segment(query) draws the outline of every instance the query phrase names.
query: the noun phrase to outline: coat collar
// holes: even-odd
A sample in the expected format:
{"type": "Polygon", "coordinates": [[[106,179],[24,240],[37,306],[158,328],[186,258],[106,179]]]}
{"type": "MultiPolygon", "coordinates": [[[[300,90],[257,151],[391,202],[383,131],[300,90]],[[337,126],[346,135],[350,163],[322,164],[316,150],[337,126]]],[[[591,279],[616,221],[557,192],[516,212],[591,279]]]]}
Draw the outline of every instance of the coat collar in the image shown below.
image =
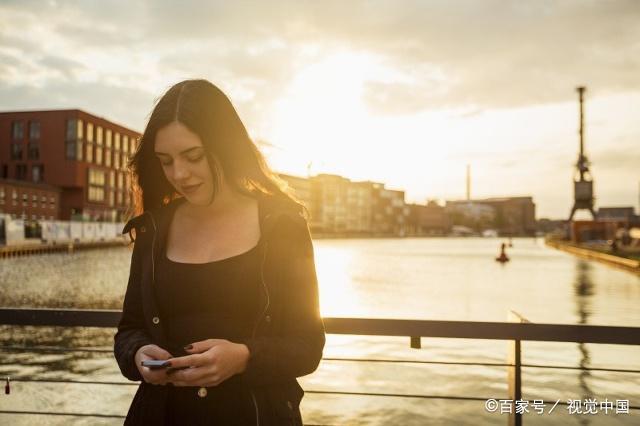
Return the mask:
{"type": "MultiPolygon", "coordinates": [[[[262,195],[258,197],[260,226],[262,238],[268,238],[278,222],[285,216],[295,223],[306,226],[306,221],[303,209],[301,206],[288,199],[269,195],[262,195]]],[[[150,227],[155,224],[160,235],[165,235],[174,211],[181,204],[186,201],[184,198],[178,198],[161,207],[149,210],[133,218],[126,223],[121,234],[129,234],[132,241],[136,240],[131,231],[145,230],[144,228],[150,227]]]]}

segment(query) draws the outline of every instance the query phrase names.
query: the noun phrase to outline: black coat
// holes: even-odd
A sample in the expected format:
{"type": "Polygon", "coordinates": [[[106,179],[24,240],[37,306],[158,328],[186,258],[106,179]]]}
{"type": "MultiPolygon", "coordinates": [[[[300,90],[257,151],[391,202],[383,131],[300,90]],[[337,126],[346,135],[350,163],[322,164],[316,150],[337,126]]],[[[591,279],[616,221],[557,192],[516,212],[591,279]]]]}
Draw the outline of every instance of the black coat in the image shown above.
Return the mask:
{"type": "MultiPolygon", "coordinates": [[[[325,341],[324,326],[320,315],[316,274],[311,240],[306,222],[300,210],[290,202],[276,201],[274,197],[264,197],[259,200],[261,237],[260,244],[262,281],[263,289],[252,337],[237,339],[237,343],[245,343],[249,349],[250,357],[246,369],[241,375],[242,379],[250,388],[259,425],[302,425],[299,405],[304,392],[295,378],[314,372],[320,362],[325,341]]],[[[166,339],[154,292],[155,265],[161,248],[159,243],[167,233],[171,211],[179,202],[175,201],[160,209],[147,212],[129,221],[122,232],[131,234],[135,228],[135,242],[132,257],[130,275],[125,297],[122,317],[115,336],[114,353],[122,374],[131,381],[143,380],[134,362],[135,353],[142,345],[155,344],[166,349],[166,339]]],[[[162,385],[153,385],[142,381],[129,409],[125,424],[163,424],[167,387],[162,385]]]]}

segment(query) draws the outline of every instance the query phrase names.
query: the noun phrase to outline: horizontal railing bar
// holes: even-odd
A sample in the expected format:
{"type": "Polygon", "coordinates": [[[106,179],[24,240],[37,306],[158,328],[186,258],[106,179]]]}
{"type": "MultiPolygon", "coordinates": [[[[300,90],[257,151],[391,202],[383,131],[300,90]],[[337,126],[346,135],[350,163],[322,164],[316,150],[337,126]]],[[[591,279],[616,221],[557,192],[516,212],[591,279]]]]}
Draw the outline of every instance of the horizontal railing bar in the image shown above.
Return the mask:
{"type": "MultiPolygon", "coordinates": [[[[503,363],[462,362],[452,361],[411,360],[372,359],[362,358],[333,358],[323,357],[322,361],[345,361],[368,362],[398,363],[421,364],[452,365],[484,366],[495,367],[513,367],[513,364],[503,363]]],[[[640,370],[630,369],[620,369],[593,367],[556,366],[552,365],[526,364],[521,364],[521,367],[534,368],[567,369],[571,370],[592,371],[614,372],[629,373],[640,373],[640,370]]]]}
{"type": "MultiPolygon", "coordinates": [[[[380,336],[401,336],[503,340],[542,341],[635,345],[640,344],[640,327],[523,323],[423,320],[356,318],[323,318],[327,334],[338,334],[380,336]]],[[[0,308],[0,324],[8,325],[110,327],[116,327],[122,314],[119,310],[47,309],[0,308]]]]}
{"type": "Polygon", "coordinates": [[[71,413],[65,412],[31,411],[0,410],[0,414],[6,414],[29,415],[51,415],[60,416],[83,417],[89,417],[108,418],[112,418],[123,419],[127,416],[119,415],[113,415],[93,413],[71,413]]]}
{"type": "Polygon", "coordinates": [[[45,352],[76,352],[99,353],[113,353],[113,349],[84,348],[83,347],[73,348],[46,346],[0,346],[0,350],[15,351],[45,352]]]}
{"type": "MultiPolygon", "coordinates": [[[[37,415],[55,415],[59,416],[80,417],[89,417],[110,418],[114,418],[123,419],[127,417],[123,415],[108,415],[93,413],[60,413],[44,411],[24,411],[4,410],[0,410],[0,414],[37,415]]],[[[303,426],[331,426],[333,425],[327,424],[306,424],[303,426]]]]}
{"type": "Polygon", "coordinates": [[[141,382],[136,382],[134,381],[130,382],[114,381],[116,382],[108,381],[87,381],[81,380],[81,381],[69,379],[39,379],[24,377],[11,377],[11,382],[38,383],[53,383],[76,384],[108,385],[127,386],[139,386],[141,382]]]}
{"type": "MultiPolygon", "coordinates": [[[[496,367],[513,367],[513,364],[503,363],[473,362],[443,361],[421,360],[376,359],[364,358],[346,358],[322,357],[322,361],[370,362],[391,363],[416,364],[451,365],[479,366],[496,367]]],[[[45,352],[49,351],[56,352],[75,352],[104,353],[113,354],[113,349],[97,349],[75,348],[45,347],[13,346],[0,346],[0,351],[7,350],[14,350],[36,352],[45,352]]],[[[559,366],[551,365],[529,364],[520,364],[524,368],[563,369],[569,370],[592,371],[630,373],[640,373],[640,370],[630,369],[619,369],[613,368],[591,367],[559,366]]]]}
{"type": "Polygon", "coordinates": [[[569,342],[636,345],[640,344],[640,327],[630,327],[528,323],[479,322],[469,321],[412,320],[380,319],[356,318],[324,318],[327,333],[376,336],[414,336],[444,338],[459,338],[474,339],[569,342]]]}
{"type": "Polygon", "coordinates": [[[627,373],[633,373],[635,374],[640,373],[640,370],[630,369],[600,368],[602,367],[583,367],[561,366],[546,365],[532,364],[521,364],[521,368],[531,368],[554,369],[562,369],[571,370],[590,371],[610,372],[627,373]]]}

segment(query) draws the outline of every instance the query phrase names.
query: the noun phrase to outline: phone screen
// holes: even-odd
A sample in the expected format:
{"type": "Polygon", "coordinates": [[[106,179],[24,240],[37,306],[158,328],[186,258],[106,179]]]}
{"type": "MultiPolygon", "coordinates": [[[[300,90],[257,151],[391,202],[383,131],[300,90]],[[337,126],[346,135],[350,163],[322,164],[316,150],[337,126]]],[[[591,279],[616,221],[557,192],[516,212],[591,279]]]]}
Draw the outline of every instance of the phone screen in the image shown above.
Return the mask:
{"type": "Polygon", "coordinates": [[[144,360],[143,362],[142,360],[142,365],[151,369],[158,369],[165,368],[169,366],[169,361],[167,360],[144,360]]]}

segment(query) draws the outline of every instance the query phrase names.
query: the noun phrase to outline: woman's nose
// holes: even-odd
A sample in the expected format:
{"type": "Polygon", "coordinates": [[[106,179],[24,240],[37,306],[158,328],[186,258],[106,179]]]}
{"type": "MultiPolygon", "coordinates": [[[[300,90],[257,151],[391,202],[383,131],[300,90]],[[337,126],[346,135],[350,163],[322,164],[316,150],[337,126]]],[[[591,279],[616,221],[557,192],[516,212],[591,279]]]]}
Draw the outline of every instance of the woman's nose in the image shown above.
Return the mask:
{"type": "Polygon", "coordinates": [[[183,162],[180,162],[176,161],[174,169],[174,179],[178,181],[183,180],[189,177],[190,175],[188,168],[183,162]]]}

